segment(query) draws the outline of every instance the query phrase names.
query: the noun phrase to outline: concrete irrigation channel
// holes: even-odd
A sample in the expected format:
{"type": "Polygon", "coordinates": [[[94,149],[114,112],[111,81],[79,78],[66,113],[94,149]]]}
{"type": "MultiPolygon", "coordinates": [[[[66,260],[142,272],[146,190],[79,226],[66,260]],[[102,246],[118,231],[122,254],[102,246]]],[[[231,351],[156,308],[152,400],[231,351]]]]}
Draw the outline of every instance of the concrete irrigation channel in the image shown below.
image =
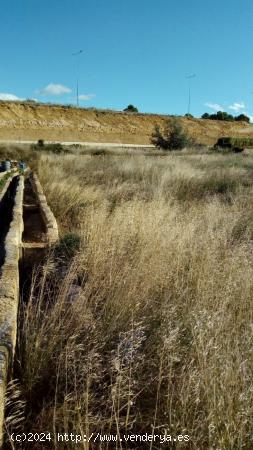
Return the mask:
{"type": "Polygon", "coordinates": [[[19,289],[22,267],[29,267],[31,272],[34,263],[39,261],[44,255],[47,248],[58,241],[58,229],[56,220],[48,205],[40,183],[36,175],[28,171],[23,174],[11,173],[0,193],[0,447],[2,447],[6,389],[8,382],[11,378],[15,351],[17,331],[17,320],[19,301],[19,289]]]}

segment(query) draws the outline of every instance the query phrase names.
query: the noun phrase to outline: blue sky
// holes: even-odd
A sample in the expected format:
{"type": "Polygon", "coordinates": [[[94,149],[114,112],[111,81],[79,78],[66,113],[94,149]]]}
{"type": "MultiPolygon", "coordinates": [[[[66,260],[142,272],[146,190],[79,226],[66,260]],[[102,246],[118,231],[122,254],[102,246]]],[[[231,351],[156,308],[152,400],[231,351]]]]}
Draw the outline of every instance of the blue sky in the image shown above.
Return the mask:
{"type": "Polygon", "coordinates": [[[196,116],[219,109],[223,109],[234,114],[245,112],[253,117],[253,68],[252,49],[253,27],[253,0],[214,0],[207,2],[200,0],[64,0],[1,0],[0,27],[0,98],[30,98],[59,103],[74,103],[77,73],[79,80],[80,105],[91,107],[121,109],[133,102],[141,111],[183,115],[187,112],[188,92],[187,75],[195,73],[196,77],[192,81],[192,93],[191,112],[196,116]],[[82,48],[83,54],[71,56],[82,48]]]}

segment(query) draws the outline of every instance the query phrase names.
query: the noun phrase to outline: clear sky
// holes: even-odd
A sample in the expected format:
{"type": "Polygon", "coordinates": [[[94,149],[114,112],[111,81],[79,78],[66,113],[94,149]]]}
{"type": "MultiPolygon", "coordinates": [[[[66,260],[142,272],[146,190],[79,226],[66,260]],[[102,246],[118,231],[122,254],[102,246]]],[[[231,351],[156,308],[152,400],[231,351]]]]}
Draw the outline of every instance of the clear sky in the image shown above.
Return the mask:
{"type": "Polygon", "coordinates": [[[90,107],[121,109],[132,103],[141,111],[184,115],[187,111],[188,93],[188,83],[186,76],[193,73],[197,76],[191,80],[192,92],[191,112],[197,116],[216,109],[223,109],[234,114],[245,112],[253,117],[253,60],[252,56],[253,32],[253,0],[247,0],[176,0],[1,0],[0,21],[0,98],[30,98],[59,103],[74,103],[77,73],[79,81],[80,105],[90,107]],[[78,56],[71,54],[83,50],[78,56]]]}

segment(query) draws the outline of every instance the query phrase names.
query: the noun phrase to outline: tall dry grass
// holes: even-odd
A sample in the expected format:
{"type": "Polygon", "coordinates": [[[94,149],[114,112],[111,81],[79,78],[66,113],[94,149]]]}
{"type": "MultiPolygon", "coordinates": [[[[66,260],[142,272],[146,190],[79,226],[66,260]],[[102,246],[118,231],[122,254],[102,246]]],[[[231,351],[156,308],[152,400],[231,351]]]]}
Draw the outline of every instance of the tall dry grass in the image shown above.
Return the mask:
{"type": "MultiPolygon", "coordinates": [[[[253,158],[249,155],[172,155],[160,157],[128,154],[124,156],[42,156],[38,165],[38,173],[49,201],[61,226],[61,233],[75,232],[81,237],[80,246],[75,255],[70,257],[58,249],[52,254],[33,282],[31,293],[21,309],[17,375],[22,399],[27,401],[23,429],[31,431],[71,432],[89,434],[96,432],[116,434],[133,433],[187,434],[190,442],[136,444],[136,448],[215,449],[251,449],[253,430],[253,354],[252,346],[253,328],[253,233],[252,178],[253,158]]],[[[123,441],[112,444],[80,444],[75,448],[129,448],[123,441]]],[[[70,448],[68,443],[51,442],[51,448],[70,448]]]]}

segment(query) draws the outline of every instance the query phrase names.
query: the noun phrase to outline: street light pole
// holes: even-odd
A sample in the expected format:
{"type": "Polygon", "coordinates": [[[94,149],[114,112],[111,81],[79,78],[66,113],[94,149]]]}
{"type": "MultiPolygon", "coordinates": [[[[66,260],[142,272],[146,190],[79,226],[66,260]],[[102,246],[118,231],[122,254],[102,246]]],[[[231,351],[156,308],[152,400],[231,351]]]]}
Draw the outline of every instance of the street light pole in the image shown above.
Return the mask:
{"type": "Polygon", "coordinates": [[[79,107],[79,81],[77,77],[77,82],[76,93],[77,107],[79,107]]]}
{"type": "MultiPolygon", "coordinates": [[[[79,106],[79,80],[78,67],[77,69],[77,73],[76,90],[76,102],[78,108],[79,106]]],[[[78,52],[72,53],[72,56],[77,56],[81,54],[82,52],[83,54],[83,50],[79,50],[78,52]]]]}
{"type": "Polygon", "coordinates": [[[190,114],[191,104],[191,80],[196,77],[196,74],[193,74],[186,76],[186,80],[187,78],[189,83],[188,98],[188,108],[187,112],[188,116],[190,114]]]}

